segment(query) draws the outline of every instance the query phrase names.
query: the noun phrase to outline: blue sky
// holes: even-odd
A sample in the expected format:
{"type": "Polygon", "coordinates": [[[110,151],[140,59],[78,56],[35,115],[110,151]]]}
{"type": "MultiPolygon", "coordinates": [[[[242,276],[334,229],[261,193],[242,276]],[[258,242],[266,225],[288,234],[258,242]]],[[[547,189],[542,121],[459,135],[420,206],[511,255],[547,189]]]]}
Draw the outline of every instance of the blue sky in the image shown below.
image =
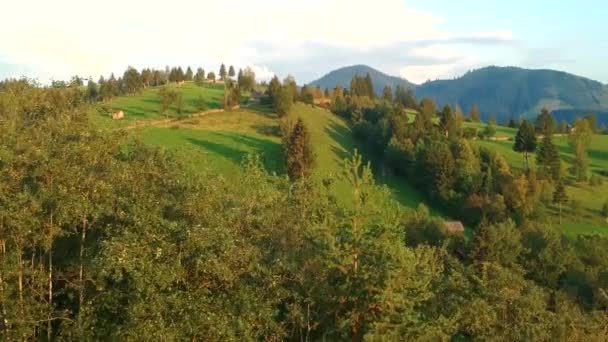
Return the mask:
{"type": "Polygon", "coordinates": [[[593,0],[561,1],[401,0],[259,0],[174,0],[170,2],[149,0],[108,0],[101,2],[66,0],[22,0],[5,4],[0,15],[0,30],[3,34],[0,50],[0,77],[35,77],[42,81],[67,78],[75,74],[97,78],[100,74],[121,73],[129,64],[138,68],[177,65],[217,69],[221,62],[241,67],[251,66],[262,80],[275,73],[282,77],[292,73],[299,82],[309,82],[338,67],[355,64],[367,64],[390,74],[401,76],[417,83],[430,79],[457,77],[469,70],[489,65],[511,65],[532,68],[550,68],[566,71],[608,83],[608,67],[603,66],[608,58],[608,29],[603,17],[608,11],[608,1],[593,0]]]}

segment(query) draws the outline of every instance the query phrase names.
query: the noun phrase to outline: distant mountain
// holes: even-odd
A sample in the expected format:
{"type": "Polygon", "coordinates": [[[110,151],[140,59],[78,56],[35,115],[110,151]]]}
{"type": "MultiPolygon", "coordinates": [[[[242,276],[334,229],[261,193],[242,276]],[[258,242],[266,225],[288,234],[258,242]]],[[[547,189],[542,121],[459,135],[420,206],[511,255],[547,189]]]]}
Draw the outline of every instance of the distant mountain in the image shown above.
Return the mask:
{"type": "Polygon", "coordinates": [[[517,117],[535,116],[543,106],[551,110],[568,110],[572,113],[595,111],[608,111],[608,86],[592,80],[563,72],[551,70],[534,70],[511,67],[488,67],[470,72],[459,78],[452,80],[442,80],[427,82],[415,88],[416,96],[420,98],[426,96],[433,98],[439,105],[452,104],[458,104],[466,111],[472,104],[478,104],[483,118],[495,115],[499,121],[507,119],[512,116],[517,117]]]}
{"type": "Polygon", "coordinates": [[[381,94],[385,86],[388,85],[394,89],[398,85],[408,86],[413,88],[416,86],[403,78],[388,75],[371,67],[364,65],[354,65],[345,67],[332,71],[319,79],[310,83],[313,86],[319,86],[323,89],[327,88],[332,89],[339,85],[345,88],[349,88],[351,81],[355,75],[366,76],[369,72],[373,84],[374,90],[377,95],[381,94]]]}
{"type": "Polygon", "coordinates": [[[608,85],[582,77],[563,72],[551,70],[536,70],[513,67],[487,67],[470,72],[456,79],[431,81],[418,85],[413,84],[402,78],[391,76],[365,65],[355,65],[334,70],[311,84],[331,89],[337,85],[349,87],[351,79],[356,75],[364,76],[370,73],[376,94],[380,94],[385,85],[395,87],[400,84],[412,87],[418,99],[426,96],[432,98],[441,106],[447,104],[454,105],[458,104],[466,113],[473,104],[478,104],[484,120],[493,114],[500,121],[505,121],[512,117],[535,117],[543,106],[555,112],[557,119],[571,121],[582,113],[593,112],[597,113],[599,124],[608,121],[604,112],[608,112],[608,85]]]}

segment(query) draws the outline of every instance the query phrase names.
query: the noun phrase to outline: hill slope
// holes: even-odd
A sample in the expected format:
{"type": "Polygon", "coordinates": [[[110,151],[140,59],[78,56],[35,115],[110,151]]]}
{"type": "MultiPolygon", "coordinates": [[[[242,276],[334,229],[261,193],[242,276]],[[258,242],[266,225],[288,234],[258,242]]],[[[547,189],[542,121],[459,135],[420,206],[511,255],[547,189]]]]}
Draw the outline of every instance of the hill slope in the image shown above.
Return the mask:
{"type": "Polygon", "coordinates": [[[395,89],[397,85],[408,86],[412,88],[416,86],[403,78],[388,75],[380,71],[365,65],[355,65],[341,68],[330,72],[316,81],[311,82],[311,85],[319,86],[323,89],[327,88],[332,89],[339,85],[346,88],[350,87],[350,83],[355,75],[364,76],[370,74],[374,88],[375,94],[381,94],[384,87],[388,85],[395,89]]]}
{"type": "Polygon", "coordinates": [[[450,104],[459,104],[465,111],[474,103],[478,104],[484,118],[494,115],[500,120],[505,120],[512,116],[531,116],[537,114],[543,106],[551,110],[561,109],[604,110],[608,109],[608,87],[598,82],[585,78],[562,72],[550,70],[533,70],[511,67],[489,67],[470,72],[459,78],[452,80],[441,80],[424,83],[416,88],[417,97],[429,96],[441,105],[450,104]]]}

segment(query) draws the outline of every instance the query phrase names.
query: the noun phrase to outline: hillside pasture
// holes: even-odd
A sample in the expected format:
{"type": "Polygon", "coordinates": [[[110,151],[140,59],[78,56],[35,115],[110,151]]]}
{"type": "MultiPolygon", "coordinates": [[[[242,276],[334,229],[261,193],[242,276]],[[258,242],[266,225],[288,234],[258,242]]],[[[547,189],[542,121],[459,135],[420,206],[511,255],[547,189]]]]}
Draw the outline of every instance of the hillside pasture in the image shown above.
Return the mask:
{"type": "Polygon", "coordinates": [[[179,87],[174,83],[165,86],[178,92],[182,97],[182,110],[181,114],[178,113],[176,104],[172,104],[169,108],[166,113],[160,113],[161,107],[159,93],[160,87],[148,88],[137,94],[117,97],[111,100],[96,105],[91,108],[89,112],[89,117],[93,124],[98,127],[111,128],[118,128],[136,125],[142,121],[159,120],[170,118],[186,117],[190,115],[212,109],[220,108],[223,100],[223,85],[219,84],[206,83],[202,86],[198,86],[191,82],[186,82],[179,87]],[[110,116],[108,112],[114,112],[119,110],[124,111],[125,117],[121,120],[113,120],[110,116]]]}

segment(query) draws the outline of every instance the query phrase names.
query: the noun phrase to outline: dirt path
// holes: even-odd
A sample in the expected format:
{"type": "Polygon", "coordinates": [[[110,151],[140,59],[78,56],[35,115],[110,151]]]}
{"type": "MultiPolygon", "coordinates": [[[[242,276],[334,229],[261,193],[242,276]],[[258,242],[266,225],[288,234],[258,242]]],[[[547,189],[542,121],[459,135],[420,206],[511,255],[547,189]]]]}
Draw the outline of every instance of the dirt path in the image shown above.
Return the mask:
{"type": "Polygon", "coordinates": [[[224,112],[224,109],[213,109],[193,114],[187,117],[179,118],[169,118],[157,120],[139,120],[132,123],[125,127],[119,128],[129,130],[133,129],[147,127],[153,127],[162,126],[168,124],[172,122],[177,122],[181,120],[186,119],[202,117],[209,114],[218,113],[224,112]]]}

